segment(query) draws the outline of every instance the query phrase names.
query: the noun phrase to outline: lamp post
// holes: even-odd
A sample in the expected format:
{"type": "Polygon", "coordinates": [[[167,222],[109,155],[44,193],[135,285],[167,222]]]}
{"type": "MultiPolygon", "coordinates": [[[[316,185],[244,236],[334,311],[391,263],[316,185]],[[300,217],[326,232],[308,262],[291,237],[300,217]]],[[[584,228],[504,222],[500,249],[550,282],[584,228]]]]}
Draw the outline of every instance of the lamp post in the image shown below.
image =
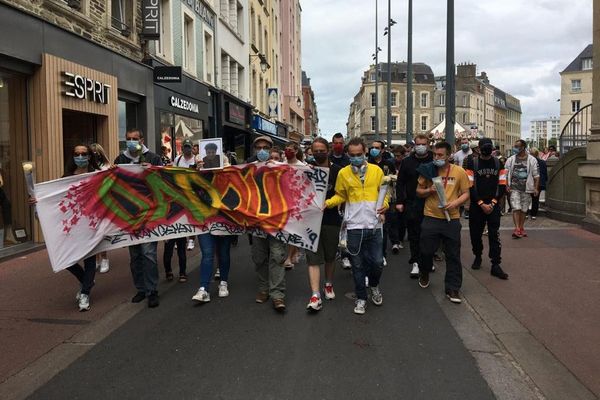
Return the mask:
{"type": "Polygon", "coordinates": [[[414,121],[413,120],[413,93],[412,89],[413,85],[413,75],[412,52],[412,0],[408,0],[408,40],[407,71],[407,103],[406,126],[406,143],[408,143],[412,140],[413,136],[414,121]]]}
{"type": "Polygon", "coordinates": [[[397,23],[391,18],[391,0],[388,0],[388,24],[385,30],[384,36],[387,35],[388,37],[388,55],[387,78],[387,145],[390,146],[392,141],[392,126],[391,103],[391,27],[397,23]]]}
{"type": "Polygon", "coordinates": [[[379,98],[378,93],[379,75],[378,58],[378,54],[381,50],[378,45],[378,0],[375,0],[375,4],[376,8],[375,17],[376,20],[375,25],[375,52],[373,56],[375,60],[375,139],[380,141],[379,132],[379,98]]]}
{"type": "Polygon", "coordinates": [[[454,54],[454,0],[447,0],[447,32],[446,77],[446,83],[445,87],[446,91],[446,112],[445,141],[452,145],[454,141],[455,108],[455,77],[454,54]]]}

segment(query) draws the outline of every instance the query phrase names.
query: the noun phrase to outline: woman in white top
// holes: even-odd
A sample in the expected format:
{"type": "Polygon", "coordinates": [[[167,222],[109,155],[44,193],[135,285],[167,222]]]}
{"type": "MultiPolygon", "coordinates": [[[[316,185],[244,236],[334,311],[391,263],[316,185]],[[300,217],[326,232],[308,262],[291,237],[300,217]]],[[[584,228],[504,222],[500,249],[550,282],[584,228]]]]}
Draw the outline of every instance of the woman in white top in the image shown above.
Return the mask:
{"type": "MultiPolygon", "coordinates": [[[[103,171],[111,168],[112,164],[108,158],[105,151],[101,145],[97,143],[90,144],[90,149],[92,153],[92,164],[98,169],[103,171]]],[[[96,267],[100,273],[106,273],[110,270],[109,260],[106,252],[100,252],[96,257],[96,267]]]]}

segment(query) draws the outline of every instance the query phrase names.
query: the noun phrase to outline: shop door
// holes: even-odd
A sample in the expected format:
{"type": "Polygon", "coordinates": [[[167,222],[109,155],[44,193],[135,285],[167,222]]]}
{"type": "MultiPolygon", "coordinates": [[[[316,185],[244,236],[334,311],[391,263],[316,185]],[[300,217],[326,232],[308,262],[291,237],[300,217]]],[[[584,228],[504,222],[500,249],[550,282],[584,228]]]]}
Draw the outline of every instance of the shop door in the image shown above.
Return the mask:
{"type": "Polygon", "coordinates": [[[63,147],[64,161],[63,165],[66,165],[67,160],[72,156],[73,147],[79,144],[89,145],[97,142],[98,134],[98,128],[105,117],[96,115],[68,110],[63,110],[63,147]]]}

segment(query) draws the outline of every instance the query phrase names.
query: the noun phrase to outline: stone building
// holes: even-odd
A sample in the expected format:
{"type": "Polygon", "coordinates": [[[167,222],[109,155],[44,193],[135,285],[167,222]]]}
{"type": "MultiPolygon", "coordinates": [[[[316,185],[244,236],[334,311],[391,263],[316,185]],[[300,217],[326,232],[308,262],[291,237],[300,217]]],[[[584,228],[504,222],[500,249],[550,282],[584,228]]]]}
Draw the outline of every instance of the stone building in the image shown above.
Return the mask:
{"type": "MultiPolygon", "coordinates": [[[[592,103],[593,89],[593,45],[590,44],[560,73],[561,79],[560,118],[560,126],[561,132],[571,117],[582,108],[592,103]]],[[[589,129],[591,123],[591,115],[590,121],[587,125],[589,129]]]]}
{"type": "Polygon", "coordinates": [[[303,100],[302,100],[304,111],[304,125],[305,139],[310,139],[317,136],[320,136],[318,124],[319,121],[317,107],[315,99],[315,95],[308,77],[305,71],[302,71],[302,86],[303,100]]]}

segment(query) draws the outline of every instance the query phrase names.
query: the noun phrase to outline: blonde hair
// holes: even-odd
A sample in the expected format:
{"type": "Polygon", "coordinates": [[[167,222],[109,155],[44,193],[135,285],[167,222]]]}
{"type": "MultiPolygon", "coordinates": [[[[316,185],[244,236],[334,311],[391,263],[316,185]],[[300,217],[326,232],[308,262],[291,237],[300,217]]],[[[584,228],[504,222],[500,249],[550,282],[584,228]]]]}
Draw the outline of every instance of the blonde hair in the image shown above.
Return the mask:
{"type": "Polygon", "coordinates": [[[97,143],[94,143],[90,145],[90,150],[94,153],[96,153],[100,155],[102,159],[102,164],[105,165],[109,165],[110,161],[107,156],[105,151],[101,145],[97,143]]]}
{"type": "Polygon", "coordinates": [[[529,153],[533,156],[537,158],[539,155],[539,150],[536,148],[531,148],[529,151],[529,153]]]}

